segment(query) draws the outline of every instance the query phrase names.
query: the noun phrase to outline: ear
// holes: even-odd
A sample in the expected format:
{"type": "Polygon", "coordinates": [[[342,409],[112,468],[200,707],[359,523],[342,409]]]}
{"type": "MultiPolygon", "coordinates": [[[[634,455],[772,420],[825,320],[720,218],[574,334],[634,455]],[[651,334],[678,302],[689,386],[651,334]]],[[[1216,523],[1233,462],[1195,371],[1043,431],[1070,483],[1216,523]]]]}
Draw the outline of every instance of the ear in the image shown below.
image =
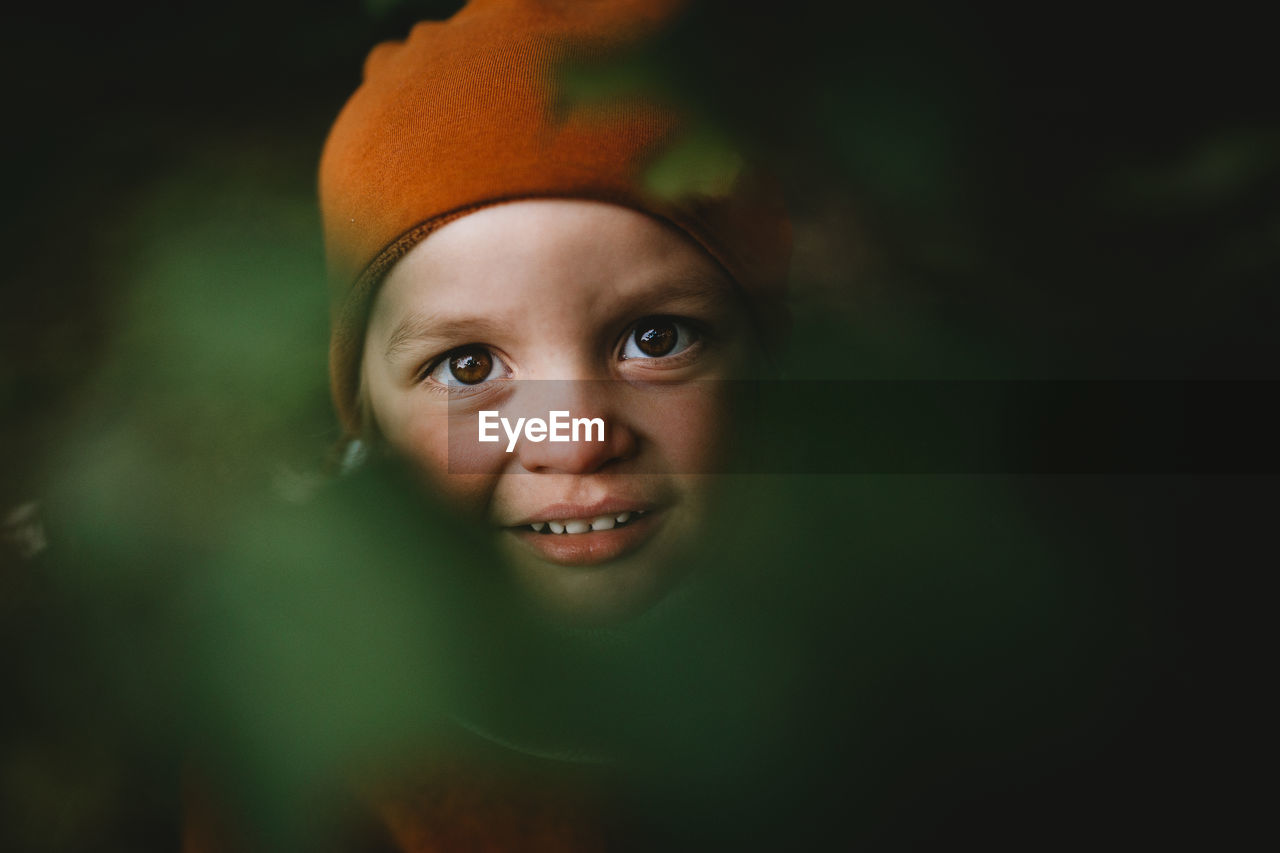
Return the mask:
{"type": "Polygon", "coordinates": [[[338,463],[338,472],[340,476],[349,474],[360,469],[369,457],[369,446],[365,441],[359,438],[351,438],[346,440],[345,446],[341,447],[338,463]]]}

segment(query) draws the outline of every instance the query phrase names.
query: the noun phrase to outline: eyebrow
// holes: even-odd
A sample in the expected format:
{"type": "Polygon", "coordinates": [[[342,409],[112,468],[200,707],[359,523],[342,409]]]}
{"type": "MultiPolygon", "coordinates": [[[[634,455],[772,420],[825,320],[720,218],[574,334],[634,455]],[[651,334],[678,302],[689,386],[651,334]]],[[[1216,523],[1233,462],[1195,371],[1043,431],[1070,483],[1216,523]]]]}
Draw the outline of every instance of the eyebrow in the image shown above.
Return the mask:
{"type": "Polygon", "coordinates": [[[734,285],[726,275],[700,271],[675,277],[660,279],[651,283],[644,289],[630,295],[628,301],[643,302],[647,301],[658,302],[683,299],[702,301],[709,301],[722,298],[734,292],[734,285]]]}
{"type": "MultiPolygon", "coordinates": [[[[470,341],[491,338],[496,335],[497,326],[486,317],[443,317],[416,312],[405,317],[390,334],[383,356],[389,363],[415,342],[426,340],[470,341]]],[[[627,296],[625,303],[627,311],[641,311],[645,303],[659,303],[683,300],[707,302],[722,298],[734,292],[734,285],[728,277],[722,274],[696,272],[676,277],[659,279],[627,296]]]]}
{"type": "Polygon", "coordinates": [[[440,339],[456,340],[463,339],[481,339],[492,336],[495,328],[491,322],[481,317],[454,318],[434,316],[421,313],[413,313],[406,317],[398,324],[389,337],[384,353],[384,359],[391,361],[414,342],[425,340],[440,339]]]}

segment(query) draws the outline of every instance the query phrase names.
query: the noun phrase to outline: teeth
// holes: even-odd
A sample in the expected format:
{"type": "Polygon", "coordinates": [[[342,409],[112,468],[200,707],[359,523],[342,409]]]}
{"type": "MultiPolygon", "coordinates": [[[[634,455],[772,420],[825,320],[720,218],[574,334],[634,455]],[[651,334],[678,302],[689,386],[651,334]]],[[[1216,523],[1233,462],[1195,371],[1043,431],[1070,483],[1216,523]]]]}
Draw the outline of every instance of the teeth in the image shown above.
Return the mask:
{"type": "Polygon", "coordinates": [[[529,525],[534,532],[543,532],[544,528],[548,528],[551,534],[579,534],[594,531],[603,531],[612,529],[616,526],[625,524],[629,521],[639,517],[644,514],[643,510],[621,512],[616,515],[603,515],[589,519],[569,519],[557,521],[545,521],[531,522],[529,525]]]}

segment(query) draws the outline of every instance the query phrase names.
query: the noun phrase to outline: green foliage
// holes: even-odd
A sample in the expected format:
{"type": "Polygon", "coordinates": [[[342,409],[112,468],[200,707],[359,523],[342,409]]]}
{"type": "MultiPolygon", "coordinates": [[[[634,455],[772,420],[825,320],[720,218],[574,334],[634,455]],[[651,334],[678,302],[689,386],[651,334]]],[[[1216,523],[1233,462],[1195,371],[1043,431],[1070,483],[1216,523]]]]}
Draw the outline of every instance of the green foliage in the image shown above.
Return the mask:
{"type": "MultiPolygon", "coordinates": [[[[636,807],[662,832],[757,841],[828,820],[861,840],[970,813],[984,833],[1014,822],[1018,791],[1045,791],[1035,831],[1076,822],[1084,789],[1102,788],[1127,810],[1138,787],[1171,792],[1195,774],[1139,772],[1194,728],[1171,707],[1150,714],[1160,677],[1179,670],[1190,604],[1169,601],[1189,528],[1203,524],[1203,506],[1178,504],[1178,483],[935,475],[767,474],[722,478],[719,511],[695,559],[698,579],[662,607],[618,629],[566,630],[520,609],[475,527],[383,467],[338,480],[325,469],[336,433],[326,392],[327,310],[313,182],[319,142],[376,38],[402,38],[410,18],[448,16],[458,3],[367,0],[348,9],[211,7],[204,30],[151,19],[66,35],[62,19],[29,31],[10,79],[55,87],[16,94],[23,132],[11,134],[4,356],[0,376],[7,431],[1,498],[42,500],[51,546],[36,561],[0,565],[7,662],[0,847],[55,850],[161,847],[136,827],[175,813],[182,766],[198,763],[282,850],[312,841],[318,807],[364,770],[409,767],[484,736],[559,760],[628,768],[636,807]],[[1128,747],[1129,775],[1109,778],[1103,757],[1128,747]],[[51,81],[52,32],[72,78],[51,81]]],[[[643,95],[672,103],[691,116],[691,129],[647,174],[653,191],[668,196],[724,192],[747,162],[762,162],[786,181],[796,231],[795,324],[787,380],[1252,375],[1274,370],[1280,147],[1251,68],[1195,59],[1213,37],[1199,17],[1183,39],[1153,37],[1151,16],[1082,15],[1049,28],[1009,14],[937,4],[860,4],[843,26],[826,3],[776,5],[760,15],[740,4],[706,3],[619,63],[566,69],[567,105],[597,107],[643,95]]],[[[791,412],[765,412],[751,453],[768,460],[777,436],[797,436],[791,412]]],[[[1224,535],[1196,578],[1223,571],[1224,535]]],[[[1232,62],[1271,55],[1235,45],[1232,62]]],[[[822,404],[813,409],[832,422],[851,414],[822,404]]]]}

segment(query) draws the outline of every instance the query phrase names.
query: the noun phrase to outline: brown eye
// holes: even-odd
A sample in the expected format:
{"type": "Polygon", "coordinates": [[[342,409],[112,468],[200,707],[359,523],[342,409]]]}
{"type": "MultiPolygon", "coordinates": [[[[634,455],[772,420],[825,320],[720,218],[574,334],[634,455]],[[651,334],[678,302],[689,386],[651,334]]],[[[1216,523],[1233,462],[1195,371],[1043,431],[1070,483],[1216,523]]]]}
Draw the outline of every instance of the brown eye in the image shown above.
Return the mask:
{"type": "Polygon", "coordinates": [[[435,364],[428,375],[433,382],[443,385],[477,385],[490,379],[503,377],[507,375],[506,367],[489,348],[481,345],[468,345],[451,351],[435,364]]]}
{"type": "Polygon", "coordinates": [[[621,356],[622,360],[633,359],[654,359],[675,355],[687,349],[697,342],[699,336],[689,324],[672,317],[647,317],[636,324],[627,338],[621,356]]]}
{"type": "Polygon", "coordinates": [[[643,323],[637,326],[634,336],[637,347],[646,355],[653,357],[658,357],[666,355],[674,348],[678,338],[678,332],[674,324],[668,321],[657,320],[643,323]]]}
{"type": "Polygon", "coordinates": [[[492,371],[493,365],[493,358],[485,348],[474,348],[455,353],[448,360],[450,373],[459,382],[470,385],[484,381],[492,371]]]}

